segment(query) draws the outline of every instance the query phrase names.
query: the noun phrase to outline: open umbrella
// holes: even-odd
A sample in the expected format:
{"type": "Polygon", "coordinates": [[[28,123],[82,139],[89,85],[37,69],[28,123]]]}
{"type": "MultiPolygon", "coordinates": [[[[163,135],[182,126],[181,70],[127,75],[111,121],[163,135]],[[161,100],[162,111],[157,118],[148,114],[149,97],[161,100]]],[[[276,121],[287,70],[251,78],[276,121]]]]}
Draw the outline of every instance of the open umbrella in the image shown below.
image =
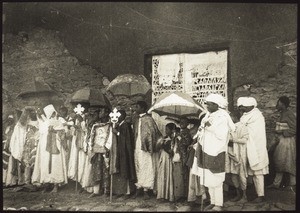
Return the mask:
{"type": "Polygon", "coordinates": [[[56,95],[56,92],[51,89],[50,86],[41,78],[37,77],[32,81],[34,82],[29,82],[29,83],[25,85],[25,87],[22,92],[17,95],[18,98],[22,98],[25,99],[33,97],[47,97],[51,96],[56,95]]]}
{"type": "Polygon", "coordinates": [[[79,90],[74,93],[70,101],[72,103],[86,103],[90,105],[88,106],[106,106],[110,108],[111,108],[111,105],[109,101],[105,95],[98,89],[92,89],[88,87],[86,87],[84,88],[79,90]]]}
{"type": "Polygon", "coordinates": [[[111,81],[106,90],[111,92],[114,95],[120,95],[131,96],[141,94],[141,95],[145,95],[151,88],[151,86],[145,76],[141,75],[128,74],[124,74],[122,75],[118,75],[115,79],[111,81]]]}
{"type": "Polygon", "coordinates": [[[187,94],[180,92],[174,92],[170,93],[166,93],[161,95],[152,106],[148,111],[148,113],[152,112],[152,111],[157,113],[162,116],[163,115],[171,116],[172,117],[180,117],[184,116],[189,117],[198,117],[201,112],[206,111],[204,107],[197,102],[190,96],[187,94]]]}

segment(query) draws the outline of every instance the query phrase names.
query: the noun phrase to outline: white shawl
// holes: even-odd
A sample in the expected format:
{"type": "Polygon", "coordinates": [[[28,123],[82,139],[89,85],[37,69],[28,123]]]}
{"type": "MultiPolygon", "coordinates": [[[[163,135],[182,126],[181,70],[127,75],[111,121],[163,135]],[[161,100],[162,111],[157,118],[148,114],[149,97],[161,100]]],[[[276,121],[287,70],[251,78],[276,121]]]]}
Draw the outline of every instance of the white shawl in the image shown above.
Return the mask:
{"type": "Polygon", "coordinates": [[[268,166],[269,162],[268,154],[267,149],[266,143],[266,139],[265,120],[261,112],[256,108],[247,113],[244,113],[240,120],[240,122],[244,124],[247,128],[249,135],[249,139],[247,143],[247,155],[251,170],[258,170],[262,169],[267,166],[268,166]]]}
{"type": "Polygon", "coordinates": [[[21,122],[18,122],[14,128],[14,130],[11,137],[10,146],[10,150],[13,157],[18,160],[21,161],[23,153],[25,141],[26,139],[26,133],[27,125],[24,126],[19,123],[21,122]]]}

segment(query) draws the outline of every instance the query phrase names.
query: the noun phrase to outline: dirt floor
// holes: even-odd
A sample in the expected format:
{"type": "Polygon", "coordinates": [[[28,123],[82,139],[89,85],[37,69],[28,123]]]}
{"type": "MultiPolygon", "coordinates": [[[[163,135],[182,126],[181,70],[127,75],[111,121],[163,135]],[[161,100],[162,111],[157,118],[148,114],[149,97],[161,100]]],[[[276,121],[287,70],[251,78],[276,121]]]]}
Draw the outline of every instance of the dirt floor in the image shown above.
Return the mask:
{"type": "MultiPolygon", "coordinates": [[[[114,196],[111,203],[109,197],[105,195],[91,198],[88,198],[89,194],[88,192],[78,193],[75,192],[75,182],[70,182],[69,184],[61,188],[58,193],[43,193],[40,191],[32,192],[21,190],[21,187],[15,187],[3,188],[3,210],[21,210],[44,211],[168,211],[172,212],[181,211],[201,211],[201,207],[200,202],[191,204],[186,202],[173,202],[175,203],[157,201],[154,196],[148,200],[144,200],[142,197],[134,199],[133,198],[125,199],[121,197],[114,196]]],[[[265,193],[266,202],[258,204],[244,203],[246,204],[237,204],[229,201],[234,195],[234,191],[230,189],[224,193],[224,211],[270,211],[295,210],[296,206],[296,193],[290,190],[284,190],[268,189],[265,193]]],[[[252,184],[247,191],[248,199],[251,200],[255,198],[255,191],[252,184]]]]}

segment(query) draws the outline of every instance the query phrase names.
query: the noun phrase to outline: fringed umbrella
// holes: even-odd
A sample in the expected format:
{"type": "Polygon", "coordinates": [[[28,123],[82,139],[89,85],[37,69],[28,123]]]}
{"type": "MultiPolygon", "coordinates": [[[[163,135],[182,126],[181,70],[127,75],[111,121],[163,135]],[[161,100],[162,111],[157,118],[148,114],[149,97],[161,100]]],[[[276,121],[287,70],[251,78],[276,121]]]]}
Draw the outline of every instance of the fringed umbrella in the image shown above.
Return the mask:
{"type": "Polygon", "coordinates": [[[114,95],[122,95],[129,96],[140,95],[144,95],[151,90],[151,86],[148,81],[144,75],[125,74],[117,76],[114,80],[111,81],[106,90],[111,92],[114,95]]]}
{"type": "Polygon", "coordinates": [[[176,118],[186,116],[184,117],[192,118],[199,117],[200,113],[206,111],[204,107],[199,103],[193,99],[190,95],[180,92],[175,92],[162,94],[156,101],[148,111],[148,113],[155,112],[159,114],[160,116],[165,115],[169,116],[170,117],[176,118]]]}

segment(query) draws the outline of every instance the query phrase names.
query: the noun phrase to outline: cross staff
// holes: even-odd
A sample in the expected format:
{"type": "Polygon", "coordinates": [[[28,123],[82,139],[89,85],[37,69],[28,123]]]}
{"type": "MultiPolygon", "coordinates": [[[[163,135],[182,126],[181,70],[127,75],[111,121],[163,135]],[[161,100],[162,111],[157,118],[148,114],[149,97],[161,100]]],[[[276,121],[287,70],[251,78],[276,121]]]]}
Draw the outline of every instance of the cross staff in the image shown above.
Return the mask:
{"type": "Polygon", "coordinates": [[[76,104],[78,105],[74,108],[74,112],[77,114],[82,115],[82,114],[85,109],[84,106],[83,108],[81,104],[76,104]]]}
{"type": "Polygon", "coordinates": [[[112,124],[113,122],[113,126],[115,129],[115,126],[118,121],[118,119],[121,115],[120,111],[119,113],[117,109],[118,108],[114,108],[113,113],[112,111],[109,115],[111,119],[112,124]]]}
{"type": "MultiPolygon", "coordinates": [[[[120,111],[119,113],[116,107],[115,109],[114,107],[113,112],[112,111],[109,115],[111,119],[111,121],[113,124],[113,128],[115,128],[116,124],[118,121],[118,119],[121,115],[120,111]]],[[[112,192],[113,178],[113,174],[111,174],[110,190],[110,202],[112,202],[112,192]]]]}
{"type": "MultiPolygon", "coordinates": [[[[78,164],[79,158],[78,160],[79,156],[79,147],[77,151],[76,162],[76,181],[75,190],[77,193],[78,185],[78,164]]],[[[80,105],[82,104],[76,104],[78,105],[74,108],[74,112],[79,115],[82,115],[84,110],[86,109],[80,105]]],[[[78,134],[75,136],[78,137],[78,134]]],[[[75,122],[74,124],[76,125],[75,122]]]]}

